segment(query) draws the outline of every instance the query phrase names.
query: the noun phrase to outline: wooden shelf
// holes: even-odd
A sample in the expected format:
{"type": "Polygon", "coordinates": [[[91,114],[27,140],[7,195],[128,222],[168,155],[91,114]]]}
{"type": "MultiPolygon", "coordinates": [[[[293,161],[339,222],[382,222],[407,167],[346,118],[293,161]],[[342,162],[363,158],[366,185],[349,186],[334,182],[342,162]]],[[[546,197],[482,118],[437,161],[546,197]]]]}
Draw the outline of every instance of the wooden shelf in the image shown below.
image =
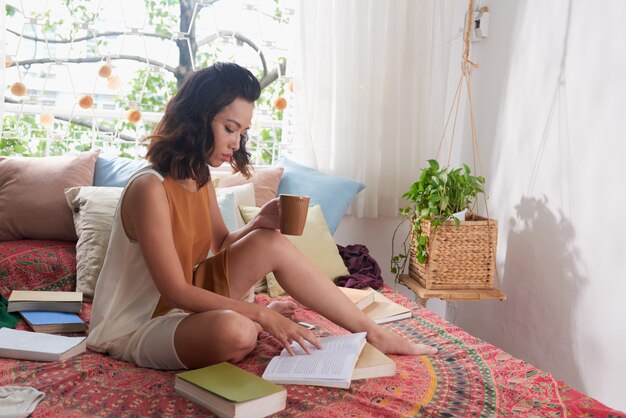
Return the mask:
{"type": "Polygon", "coordinates": [[[400,282],[416,294],[421,299],[415,301],[423,306],[425,306],[428,299],[433,298],[437,298],[445,300],[471,301],[485,299],[491,299],[506,300],[506,295],[498,289],[458,289],[426,289],[408,275],[400,275],[400,282]]]}

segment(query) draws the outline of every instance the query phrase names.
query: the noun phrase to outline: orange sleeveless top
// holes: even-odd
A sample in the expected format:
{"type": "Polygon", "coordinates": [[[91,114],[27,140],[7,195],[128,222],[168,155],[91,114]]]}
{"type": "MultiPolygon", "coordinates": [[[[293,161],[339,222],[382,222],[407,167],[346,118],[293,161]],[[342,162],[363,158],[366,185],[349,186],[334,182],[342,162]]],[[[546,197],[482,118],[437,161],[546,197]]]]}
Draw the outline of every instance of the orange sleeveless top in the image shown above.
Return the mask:
{"type": "MultiPolygon", "coordinates": [[[[208,191],[206,185],[194,192],[187,190],[170,176],[164,178],[163,184],[167,195],[170,213],[171,224],[175,248],[183,270],[186,282],[222,294],[228,295],[227,254],[227,248],[209,259],[210,271],[206,271],[207,266],[203,266],[204,277],[194,279],[194,267],[200,263],[206,260],[211,245],[212,227],[209,211],[208,191]]],[[[171,309],[161,297],[152,316],[154,317],[164,314],[171,309]]]]}

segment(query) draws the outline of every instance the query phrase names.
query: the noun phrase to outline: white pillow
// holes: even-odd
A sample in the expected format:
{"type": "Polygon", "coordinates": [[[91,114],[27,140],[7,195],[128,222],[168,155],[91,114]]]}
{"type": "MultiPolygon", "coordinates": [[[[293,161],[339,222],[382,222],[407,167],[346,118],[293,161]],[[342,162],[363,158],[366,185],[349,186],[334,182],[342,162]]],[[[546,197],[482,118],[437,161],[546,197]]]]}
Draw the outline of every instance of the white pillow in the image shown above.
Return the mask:
{"type": "MultiPolygon", "coordinates": [[[[253,207],[256,205],[255,200],[254,184],[250,183],[246,184],[228,187],[218,187],[215,189],[218,197],[222,195],[230,192],[234,193],[235,199],[235,207],[242,206],[249,206],[253,207]]],[[[239,228],[244,226],[246,222],[244,220],[238,210],[236,210],[237,223],[237,227],[239,228]]]]}
{"type": "Polygon", "coordinates": [[[76,290],[82,292],[88,298],[93,298],[95,286],[102,266],[108,245],[110,233],[115,212],[123,187],[87,187],[76,187],[65,189],[66,200],[72,210],[75,229],[78,240],[76,246],[76,267],[77,271],[76,290]]]}
{"type": "MultiPolygon", "coordinates": [[[[348,275],[349,273],[340,255],[336,244],[333,237],[330,232],[325,220],[323,212],[320,205],[309,207],[306,222],[302,236],[293,236],[285,235],[290,241],[326,275],[329,279],[333,280],[340,276],[348,275]]],[[[285,292],[275,279],[273,272],[266,276],[268,292],[272,297],[277,296],[285,292]]],[[[260,208],[239,206],[239,208],[245,221],[248,222],[259,212],[260,208]]]]}
{"type": "Polygon", "coordinates": [[[237,207],[235,193],[231,191],[232,192],[222,193],[217,196],[218,205],[222,216],[226,226],[230,232],[231,232],[239,228],[238,223],[238,217],[241,218],[241,215],[237,207]]]}

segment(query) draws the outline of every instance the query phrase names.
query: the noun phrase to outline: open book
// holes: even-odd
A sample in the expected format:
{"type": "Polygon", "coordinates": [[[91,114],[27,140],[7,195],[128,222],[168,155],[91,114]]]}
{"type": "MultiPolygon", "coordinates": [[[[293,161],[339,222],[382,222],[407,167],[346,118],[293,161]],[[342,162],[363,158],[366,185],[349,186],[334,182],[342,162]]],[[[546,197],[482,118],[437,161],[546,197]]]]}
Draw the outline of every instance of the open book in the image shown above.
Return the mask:
{"type": "Polygon", "coordinates": [[[352,374],[360,354],[366,343],[366,332],[320,338],[320,342],[324,348],[320,350],[309,344],[311,354],[307,355],[296,341],[292,345],[295,355],[291,357],[285,348],[279,355],[271,359],[262,377],[275,383],[310,385],[342,388],[349,389],[352,378],[352,374]]]}
{"type": "Polygon", "coordinates": [[[375,301],[375,295],[376,291],[371,288],[363,289],[350,288],[344,287],[340,287],[341,291],[360,309],[362,310],[375,301]]]}
{"type": "Polygon", "coordinates": [[[410,309],[396,303],[391,300],[380,293],[375,291],[370,288],[366,289],[358,289],[339,287],[340,290],[354,302],[356,300],[369,300],[370,296],[374,299],[364,306],[356,304],[359,308],[377,323],[380,324],[407,318],[410,318],[412,314],[410,309]]]}
{"type": "Polygon", "coordinates": [[[396,371],[396,362],[370,344],[366,343],[359,357],[352,374],[352,380],[358,380],[370,378],[390,376],[394,376],[396,371]]]}

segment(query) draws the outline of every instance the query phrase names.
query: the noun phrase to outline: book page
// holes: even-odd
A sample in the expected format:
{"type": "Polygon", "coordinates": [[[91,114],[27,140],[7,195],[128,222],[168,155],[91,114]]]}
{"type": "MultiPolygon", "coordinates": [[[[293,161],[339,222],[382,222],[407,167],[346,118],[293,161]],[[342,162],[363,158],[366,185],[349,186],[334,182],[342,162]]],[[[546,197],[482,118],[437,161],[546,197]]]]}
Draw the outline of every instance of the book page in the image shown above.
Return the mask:
{"type": "Polygon", "coordinates": [[[313,354],[309,355],[283,356],[277,356],[272,359],[263,374],[263,378],[270,380],[284,380],[303,381],[319,379],[333,379],[347,381],[351,379],[352,371],[357,360],[357,353],[317,350],[313,354]]]}
{"type": "MultiPolygon", "coordinates": [[[[322,351],[347,352],[359,353],[362,345],[363,345],[366,335],[367,334],[364,332],[350,334],[331,336],[318,339],[324,348],[322,351]]],[[[291,345],[295,355],[306,355],[306,353],[299,343],[293,342],[291,345]]],[[[312,353],[321,351],[305,340],[305,342],[312,353]]],[[[286,349],[282,349],[280,356],[290,356],[286,349]]]]}

